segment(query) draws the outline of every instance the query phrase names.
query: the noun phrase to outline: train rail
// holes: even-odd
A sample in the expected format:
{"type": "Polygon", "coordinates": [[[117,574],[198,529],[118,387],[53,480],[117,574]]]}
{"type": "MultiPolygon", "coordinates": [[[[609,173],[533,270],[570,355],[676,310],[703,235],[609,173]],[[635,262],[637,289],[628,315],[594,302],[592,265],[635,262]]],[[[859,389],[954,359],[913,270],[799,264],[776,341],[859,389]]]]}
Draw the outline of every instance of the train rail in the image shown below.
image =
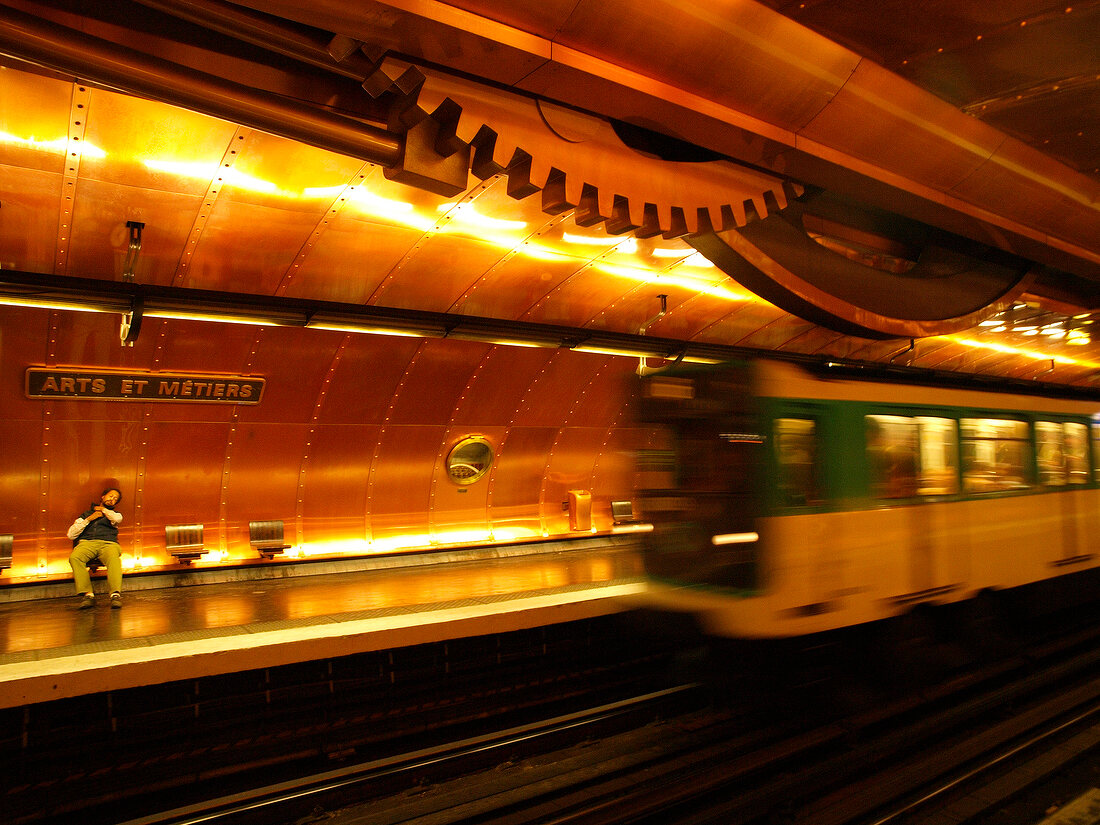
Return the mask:
{"type": "MultiPolygon", "coordinates": [[[[464,704],[458,694],[424,694],[389,748],[380,746],[379,734],[335,728],[328,742],[363,742],[336,754],[336,761],[266,756],[276,771],[264,774],[264,749],[241,749],[235,772],[231,736],[213,747],[229,754],[219,768],[207,771],[200,793],[180,782],[125,805],[88,807],[89,820],[134,825],[237,825],[322,822],[340,825],[415,823],[480,823],[484,825],[753,822],[829,825],[900,825],[946,809],[960,822],[979,822],[985,811],[1094,749],[1100,736],[1100,630],[1085,626],[1063,635],[1036,634],[1009,658],[898,694],[866,695],[852,713],[819,698],[843,691],[853,675],[839,668],[825,680],[815,663],[804,680],[791,669],[790,691],[771,694],[772,703],[761,705],[761,693],[747,690],[753,674],[742,670],[739,682],[716,685],[668,683],[674,657],[650,640],[622,641],[620,624],[577,626],[592,651],[585,661],[561,639],[560,652],[535,667],[531,659],[508,669],[514,684],[487,694],[482,703],[464,704]],[[448,715],[463,722],[443,726],[432,716],[450,704],[448,715]],[[628,692],[654,680],[663,671],[665,687],[628,692]],[[623,648],[618,668],[606,658],[617,645],[623,648]],[[565,666],[575,675],[572,681],[554,670],[565,666]],[[523,679],[535,692],[523,699],[523,679]]],[[[266,746],[285,755],[317,748],[313,728],[305,736],[266,746]]],[[[508,649],[515,639],[473,642],[466,655],[479,648],[508,649]]],[[[54,810],[56,818],[25,815],[20,822],[71,820],[72,811],[54,810]]],[[[454,682],[468,697],[478,693],[479,680],[454,682]]],[[[433,647],[408,660],[411,667],[440,652],[433,647]]],[[[392,708],[374,713],[372,726],[399,711],[392,708]]],[[[163,774],[146,770],[149,780],[164,783],[163,774]]],[[[471,674],[478,661],[464,660],[471,674]]],[[[542,635],[541,647],[556,646],[542,635]]]]}
{"type": "Polygon", "coordinates": [[[611,825],[615,823],[791,823],[795,825],[897,825],[930,821],[934,815],[950,813],[952,823],[975,823],[1089,752],[1100,742],[1100,657],[1093,632],[1018,656],[1014,661],[963,676],[873,710],[808,725],[802,716],[755,727],[745,708],[689,714],[598,743],[577,744],[557,752],[494,768],[409,795],[336,811],[317,811],[316,821],[345,825],[404,823],[479,823],[483,825],[611,825]]]}

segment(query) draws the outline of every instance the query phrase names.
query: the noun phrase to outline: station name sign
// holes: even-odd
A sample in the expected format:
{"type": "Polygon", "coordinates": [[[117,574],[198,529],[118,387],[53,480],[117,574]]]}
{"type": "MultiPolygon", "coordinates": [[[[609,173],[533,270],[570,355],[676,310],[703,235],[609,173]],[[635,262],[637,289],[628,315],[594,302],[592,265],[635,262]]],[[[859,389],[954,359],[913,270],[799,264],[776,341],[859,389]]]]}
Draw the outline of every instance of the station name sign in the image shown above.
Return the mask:
{"type": "Polygon", "coordinates": [[[26,396],[33,399],[98,400],[118,400],[239,404],[258,404],[264,391],[265,379],[245,376],[150,372],[132,372],[30,367],[26,373],[26,396]]]}

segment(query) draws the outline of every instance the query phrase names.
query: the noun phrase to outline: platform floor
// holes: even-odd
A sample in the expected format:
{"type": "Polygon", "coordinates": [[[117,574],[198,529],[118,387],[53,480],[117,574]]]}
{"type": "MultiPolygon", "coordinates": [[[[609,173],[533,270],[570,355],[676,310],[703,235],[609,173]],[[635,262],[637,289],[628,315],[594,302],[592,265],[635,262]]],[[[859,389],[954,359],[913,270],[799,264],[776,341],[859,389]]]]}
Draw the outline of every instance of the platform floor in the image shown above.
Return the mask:
{"type": "Polygon", "coordinates": [[[114,611],[102,594],[93,609],[80,610],[75,595],[0,604],[0,707],[13,707],[79,695],[465,637],[511,631],[609,614],[626,609],[644,589],[640,556],[633,546],[612,546],[520,556],[252,581],[235,581],[124,592],[124,608],[114,611]]]}

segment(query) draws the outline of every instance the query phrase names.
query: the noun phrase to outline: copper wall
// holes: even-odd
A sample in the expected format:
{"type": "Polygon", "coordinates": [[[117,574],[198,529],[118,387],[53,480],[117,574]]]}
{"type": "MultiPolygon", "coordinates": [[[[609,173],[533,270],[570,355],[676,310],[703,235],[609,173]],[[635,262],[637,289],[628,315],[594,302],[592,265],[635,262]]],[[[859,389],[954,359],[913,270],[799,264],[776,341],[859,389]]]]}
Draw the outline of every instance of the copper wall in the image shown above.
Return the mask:
{"type": "Polygon", "coordinates": [[[0,306],[0,403],[3,413],[0,531],[15,536],[14,562],[0,583],[68,575],[66,527],[111,483],[123,491],[121,540],[127,569],[153,569],[177,563],[165,548],[165,524],[204,523],[206,553],[196,565],[217,564],[259,558],[248,542],[249,520],[284,520],[289,557],[387,552],[408,547],[518,540],[572,535],[564,503],[573,488],[592,491],[594,530],[610,529],[610,500],[631,497],[630,447],[640,435],[631,426],[628,382],[637,363],[631,359],[566,351],[289,328],[148,319],[134,348],[119,345],[119,318],[110,315],[0,306]],[[181,402],[28,399],[25,373],[32,366],[141,371],[213,373],[264,377],[267,385],[259,405],[181,402]],[[474,484],[459,487],[447,475],[444,462],[450,448],[468,434],[484,436],[495,450],[492,471],[474,484]]]}

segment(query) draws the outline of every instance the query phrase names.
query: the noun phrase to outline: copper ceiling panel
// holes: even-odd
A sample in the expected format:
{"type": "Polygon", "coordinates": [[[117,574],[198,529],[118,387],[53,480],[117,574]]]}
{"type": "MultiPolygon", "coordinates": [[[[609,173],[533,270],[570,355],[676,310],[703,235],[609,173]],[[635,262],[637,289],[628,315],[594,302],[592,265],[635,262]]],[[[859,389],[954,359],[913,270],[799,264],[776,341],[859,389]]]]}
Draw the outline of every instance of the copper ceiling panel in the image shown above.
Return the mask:
{"type": "Polygon", "coordinates": [[[788,314],[783,314],[742,340],[740,345],[761,349],[766,351],[775,350],[779,351],[793,347],[797,351],[802,351],[802,347],[808,345],[808,341],[803,341],[803,336],[817,327],[788,314]]]}
{"type": "Polygon", "coordinates": [[[90,89],[86,116],[85,143],[100,151],[90,153],[86,145],[81,160],[81,176],[143,190],[159,190],[202,198],[211,180],[218,171],[224,153],[230,150],[236,127],[230,123],[175,107],[156,104],[143,99],[100,89],[90,89]]]}
{"type": "Polygon", "coordinates": [[[323,214],[321,210],[312,214],[244,203],[219,200],[207,218],[201,240],[196,246],[185,275],[175,285],[201,289],[273,295],[323,214]]]}
{"type": "Polygon", "coordinates": [[[746,305],[756,300],[728,301],[718,300],[703,294],[697,294],[678,304],[670,304],[670,310],[666,316],[654,324],[649,333],[655,335],[685,340],[695,340],[707,329],[722,319],[743,311],[746,305]]]}
{"type": "Polygon", "coordinates": [[[747,336],[783,315],[782,311],[772,305],[762,302],[752,302],[746,304],[733,313],[728,314],[709,326],[696,336],[696,340],[717,342],[722,341],[736,346],[747,336]]]}
{"type": "MultiPolygon", "coordinates": [[[[893,40],[897,45],[886,65],[961,108],[983,101],[1000,99],[1009,90],[1027,95],[1044,85],[1088,76],[1096,70],[1095,48],[1100,32],[1100,8],[1095,4],[1053,4],[1039,0],[993,4],[972,0],[939,13],[921,6],[912,10],[922,17],[922,25],[896,39],[894,29],[854,32],[861,42],[893,40]],[[1021,54],[1030,55],[1028,60],[1018,59],[1021,54]]],[[[866,26],[879,26],[890,13],[889,4],[879,4],[864,17],[866,26]]]]}
{"type": "Polygon", "coordinates": [[[616,301],[636,287],[636,282],[633,278],[591,268],[579,272],[564,281],[528,310],[522,317],[524,321],[572,326],[585,326],[603,308],[616,301]]]}
{"type": "Polygon", "coordinates": [[[496,245],[448,235],[437,235],[426,239],[406,257],[375,292],[369,304],[447,312],[469,287],[507,253],[496,245]]]}
{"type": "MultiPolygon", "coordinates": [[[[331,194],[342,193],[344,187],[360,185],[370,177],[370,171],[376,168],[359,160],[256,130],[238,130],[242,134],[231,144],[225,144],[228,155],[222,165],[226,187],[219,200],[228,199],[235,203],[249,203],[311,214],[325,213],[331,194]]],[[[223,145],[213,140],[206,145],[217,149],[223,145]]]]}
{"type": "Polygon", "coordinates": [[[852,157],[871,162],[912,180],[918,180],[936,189],[949,190],[968,177],[988,157],[996,151],[1005,136],[976,120],[969,121],[965,132],[956,127],[949,132],[937,125],[955,113],[954,108],[914,86],[900,82],[896,76],[865,60],[856,69],[848,82],[801,133],[804,137],[841,150],[852,157]]]}
{"type": "Polygon", "coordinates": [[[1100,107],[1095,105],[1096,91],[1095,86],[1083,84],[1076,86],[1070,86],[1055,93],[1034,95],[1017,103],[983,110],[979,107],[974,113],[991,125],[1030,144],[1036,138],[1030,137],[1037,131],[1035,124],[1042,124],[1043,137],[1039,139],[1037,147],[1046,154],[1086,174],[1096,175],[1100,173],[1098,144],[1100,132],[1100,107]]]}
{"type": "Polygon", "coordinates": [[[0,208],[4,209],[0,224],[0,267],[38,272],[53,272],[59,225],[58,196],[62,186],[61,175],[36,170],[0,165],[0,208]]]}
{"type": "Polygon", "coordinates": [[[575,275],[584,262],[566,258],[545,259],[517,254],[501,260],[472,285],[453,307],[454,311],[465,314],[504,318],[521,318],[535,305],[567,280],[575,275]]]}
{"type": "Polygon", "coordinates": [[[365,305],[379,287],[422,237],[421,230],[381,224],[352,216],[347,211],[329,219],[312,247],[302,251],[277,293],[286,296],[365,305]]]}
{"type": "MultiPolygon", "coordinates": [[[[142,250],[134,266],[134,278],[143,283],[171,284],[192,223],[192,217],[202,202],[200,197],[157,190],[142,190],[139,198],[128,186],[85,178],[77,185],[64,271],[71,275],[121,281],[130,239],[127,221],[137,221],[145,224],[142,235],[142,250]]],[[[64,248],[62,225],[58,238],[59,247],[64,248]]]]}
{"type": "Polygon", "coordinates": [[[554,38],[556,43],[608,61],[613,65],[708,98],[776,126],[795,131],[811,120],[847,80],[859,57],[755,3],[736,0],[703,4],[671,2],[636,3],[629,0],[583,0],[554,38]]]}
{"type": "MultiPolygon", "coordinates": [[[[1076,208],[1084,204],[1096,211],[1100,196],[1100,180],[1072,173],[1078,186],[1054,191],[1043,182],[1066,168],[1053,159],[1043,156],[1036,157],[1025,145],[1010,137],[1003,142],[990,162],[984,164],[971,176],[957,185],[954,191],[967,200],[994,195],[1017,200],[1018,217],[1025,222],[1031,233],[1045,233],[1056,239],[1077,243],[1096,241],[1094,217],[1082,213],[1076,208]]],[[[1100,262],[1100,252],[1092,256],[1100,262]]]]}
{"type": "Polygon", "coordinates": [[[543,38],[529,34],[525,25],[514,27],[470,15],[457,4],[436,3],[410,11],[398,4],[368,0],[352,4],[337,0],[322,0],[306,4],[298,0],[239,0],[239,4],[331,31],[355,37],[397,52],[421,57],[432,63],[447,65],[476,75],[490,72],[496,81],[508,84],[516,83],[549,58],[551,45],[543,38]],[[431,21],[430,28],[424,29],[425,18],[431,21]]]}
{"type": "Polygon", "coordinates": [[[0,164],[41,170],[58,174],[62,173],[70,132],[70,117],[73,98],[72,83],[33,74],[14,68],[8,68],[9,60],[0,57],[0,84],[5,92],[0,97],[0,130],[15,139],[0,141],[0,164]]]}

